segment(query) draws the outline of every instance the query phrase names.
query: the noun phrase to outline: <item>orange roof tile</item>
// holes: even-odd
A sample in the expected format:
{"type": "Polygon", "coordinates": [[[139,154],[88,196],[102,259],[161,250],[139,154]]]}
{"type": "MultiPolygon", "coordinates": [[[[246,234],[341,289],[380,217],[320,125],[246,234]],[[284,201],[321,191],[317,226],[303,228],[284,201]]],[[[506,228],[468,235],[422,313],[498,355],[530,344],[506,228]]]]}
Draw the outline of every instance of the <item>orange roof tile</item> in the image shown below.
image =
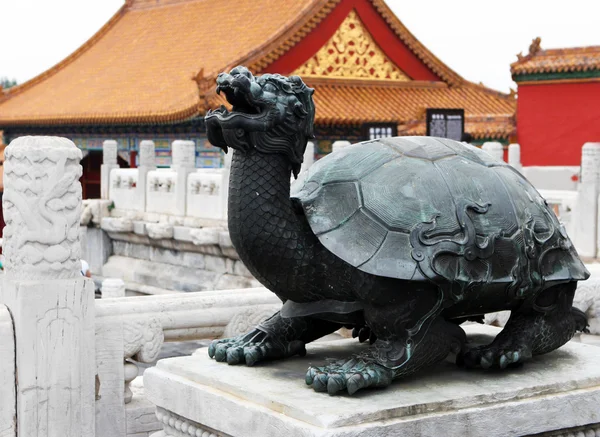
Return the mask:
{"type": "MultiPolygon", "coordinates": [[[[516,98],[467,82],[460,86],[449,86],[441,82],[395,82],[368,80],[306,78],[307,84],[315,89],[314,97],[316,112],[314,123],[324,125],[354,125],[369,122],[397,123],[399,135],[425,135],[426,130],[425,121],[427,108],[463,108],[465,112],[465,131],[470,133],[475,139],[488,138],[506,138],[515,131],[514,115],[516,108],[516,98]]],[[[216,107],[221,105],[230,106],[224,97],[212,93],[208,99],[210,107],[216,107]]]]}
{"type": "MultiPolygon", "coordinates": [[[[215,93],[214,80],[218,73],[239,64],[245,64],[258,73],[283,55],[316,27],[342,0],[237,0],[233,8],[231,3],[208,0],[129,0],[98,33],[66,59],[39,76],[0,95],[0,126],[44,124],[141,123],[177,122],[201,114],[222,101],[215,93]]],[[[429,52],[404,26],[382,0],[368,0],[397,36],[442,82],[352,81],[336,79],[327,80],[307,78],[308,83],[316,88],[317,123],[326,124],[336,123],[353,124],[368,121],[392,121],[402,126],[417,125],[424,122],[425,107],[464,108],[468,117],[477,116],[496,117],[492,122],[506,131],[515,128],[510,120],[515,110],[515,99],[466,81],[429,52]]]]}
{"type": "Polygon", "coordinates": [[[337,123],[358,124],[367,122],[393,122],[399,124],[399,132],[410,126],[410,134],[425,134],[425,120],[426,108],[464,108],[466,119],[465,130],[477,138],[505,138],[516,128],[512,119],[516,106],[516,101],[498,93],[492,92],[480,86],[470,84],[454,87],[432,83],[389,86],[365,83],[351,84],[349,80],[344,84],[311,84],[315,89],[316,123],[331,124],[337,123]]]}
{"type": "Polygon", "coordinates": [[[0,121],[3,125],[41,123],[146,122],[180,120],[198,113],[199,97],[198,85],[193,79],[202,69],[206,76],[215,76],[231,63],[246,56],[287,31],[291,23],[302,22],[305,15],[329,0],[278,1],[274,0],[235,1],[235,7],[229,2],[180,0],[142,1],[126,3],[100,31],[74,53],[51,69],[31,80],[6,92],[5,100],[0,103],[0,121]]]}
{"type": "MultiPolygon", "coordinates": [[[[465,126],[464,130],[472,135],[473,139],[479,140],[484,139],[507,139],[516,131],[514,116],[510,115],[493,115],[471,116],[465,116],[465,126]]],[[[413,136],[426,135],[426,125],[423,120],[418,122],[410,122],[406,124],[398,126],[398,134],[401,135],[413,136]]]]}
{"type": "Polygon", "coordinates": [[[519,59],[511,65],[511,71],[512,75],[542,73],[555,73],[576,72],[596,70],[600,70],[600,46],[596,46],[554,49],[541,49],[540,45],[541,41],[538,37],[533,42],[529,50],[529,54],[525,56],[517,55],[519,59]]]}

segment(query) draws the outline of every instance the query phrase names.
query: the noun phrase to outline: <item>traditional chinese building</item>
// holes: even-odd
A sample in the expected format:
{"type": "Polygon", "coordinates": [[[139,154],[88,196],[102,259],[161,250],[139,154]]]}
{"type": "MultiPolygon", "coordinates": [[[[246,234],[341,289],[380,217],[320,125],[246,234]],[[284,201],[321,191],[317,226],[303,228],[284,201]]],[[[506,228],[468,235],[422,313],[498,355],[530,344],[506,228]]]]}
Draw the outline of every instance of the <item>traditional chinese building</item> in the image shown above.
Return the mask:
{"type": "Polygon", "coordinates": [[[315,90],[317,156],[329,152],[333,140],[356,141],[376,136],[426,134],[426,113],[428,108],[450,108],[464,111],[464,130],[477,142],[496,140],[506,142],[514,129],[515,98],[467,81],[438,59],[412,35],[382,0],[308,0],[302,1],[238,0],[234,3],[193,0],[128,0],[120,10],[87,42],[63,61],[30,81],[5,91],[0,99],[0,129],[4,129],[7,140],[26,134],[62,135],[72,139],[84,150],[85,194],[89,198],[99,194],[97,179],[102,141],[109,138],[118,140],[121,159],[133,165],[141,139],[153,139],[156,144],[159,164],[169,165],[170,143],[175,139],[191,139],[197,143],[197,166],[219,166],[221,153],[207,144],[202,116],[209,109],[225,101],[214,93],[217,74],[242,63],[258,74],[272,72],[301,75],[315,90]]]}
{"type": "Polygon", "coordinates": [[[518,141],[521,145],[521,159],[524,165],[579,165],[581,158],[581,147],[586,142],[600,142],[600,46],[544,50],[540,47],[541,39],[537,37],[532,43],[527,56],[518,55],[518,60],[511,65],[512,76],[518,85],[517,126],[518,141]]]}

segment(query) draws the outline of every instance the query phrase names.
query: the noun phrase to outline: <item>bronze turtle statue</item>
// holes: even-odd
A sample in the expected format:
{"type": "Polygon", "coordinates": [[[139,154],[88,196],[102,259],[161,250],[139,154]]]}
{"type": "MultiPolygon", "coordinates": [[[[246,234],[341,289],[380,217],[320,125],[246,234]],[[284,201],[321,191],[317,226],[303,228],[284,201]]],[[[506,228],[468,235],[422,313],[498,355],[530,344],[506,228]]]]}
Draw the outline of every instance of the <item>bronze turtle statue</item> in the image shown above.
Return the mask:
{"type": "Polygon", "coordinates": [[[344,327],[352,327],[361,341],[370,339],[371,346],[347,360],[309,369],[305,381],[317,391],[353,393],[362,388],[388,386],[392,380],[443,360],[452,350],[466,367],[503,368],[558,348],[588,326],[584,313],[571,306],[578,280],[585,280],[589,275],[562,226],[539,193],[518,171],[475,147],[447,139],[427,137],[402,137],[371,140],[349,146],[318,160],[290,193],[290,175],[299,173],[307,141],[313,137],[313,91],[299,78],[270,74],[254,77],[245,67],[237,67],[217,78],[217,92],[223,92],[232,108],[209,111],[205,118],[208,139],[217,147],[234,149],[229,188],[228,222],[231,239],[242,261],[256,278],[284,302],[282,310],[243,336],[211,342],[208,355],[230,364],[247,363],[305,354],[305,344],[344,327]],[[461,323],[499,310],[511,310],[509,322],[490,345],[469,349],[461,323]]]}

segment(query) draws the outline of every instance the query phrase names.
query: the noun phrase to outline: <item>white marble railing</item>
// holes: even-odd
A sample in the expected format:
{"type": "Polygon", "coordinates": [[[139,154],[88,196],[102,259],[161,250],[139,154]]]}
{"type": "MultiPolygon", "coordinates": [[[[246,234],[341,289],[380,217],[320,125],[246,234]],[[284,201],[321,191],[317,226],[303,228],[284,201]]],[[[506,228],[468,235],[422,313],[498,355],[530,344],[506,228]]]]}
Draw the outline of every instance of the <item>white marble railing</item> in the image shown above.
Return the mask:
{"type": "Polygon", "coordinates": [[[111,198],[116,208],[135,209],[139,209],[139,200],[137,187],[138,183],[138,169],[124,169],[118,168],[111,171],[109,180],[110,186],[109,190],[111,198]]]}
{"type": "Polygon", "coordinates": [[[557,190],[576,191],[579,184],[579,178],[581,169],[580,166],[528,166],[522,168],[523,175],[539,190],[557,190]]]}
{"type": "Polygon", "coordinates": [[[223,169],[199,169],[188,176],[187,186],[186,213],[188,216],[201,218],[219,220],[226,218],[226,211],[227,193],[224,192],[226,185],[226,179],[230,175],[223,169]]]}
{"type": "MultiPolygon", "coordinates": [[[[173,158],[171,168],[156,170],[153,141],[142,141],[140,145],[140,166],[135,169],[119,169],[117,163],[116,142],[107,139],[104,144],[104,162],[102,171],[101,190],[103,199],[112,200],[116,209],[168,215],[178,217],[190,217],[209,220],[224,220],[227,214],[226,210],[231,152],[225,156],[225,167],[218,169],[195,169],[195,145],[193,141],[176,141],[172,143],[173,158]]],[[[314,144],[310,141],[307,146],[302,171],[307,170],[314,161],[314,144]]],[[[335,142],[343,145],[350,142],[335,142]]]]}
{"type": "Polygon", "coordinates": [[[176,210],[177,202],[177,195],[176,190],[179,188],[177,182],[177,173],[172,170],[162,169],[148,172],[147,176],[146,197],[146,211],[150,212],[166,214],[172,214],[176,210]]]}
{"type": "Polygon", "coordinates": [[[567,232],[571,237],[574,237],[576,232],[575,225],[577,221],[577,207],[579,199],[579,194],[577,191],[563,190],[538,190],[545,199],[556,215],[564,225],[567,232]]]}
{"type": "MultiPolygon", "coordinates": [[[[104,175],[108,175],[105,183],[110,185],[110,189],[102,189],[103,193],[108,192],[117,210],[134,211],[164,216],[155,220],[143,218],[142,221],[169,222],[173,217],[206,220],[221,222],[226,218],[226,212],[230,159],[230,154],[226,157],[224,169],[194,169],[195,145],[190,141],[174,141],[172,146],[174,160],[170,169],[154,170],[154,149],[152,141],[144,141],[140,152],[145,156],[139,169],[117,169],[116,164],[115,142],[107,141],[105,145],[104,175]],[[145,187],[144,194],[140,193],[140,187],[145,187]],[[142,173],[145,177],[143,181],[139,177],[142,173]]],[[[598,196],[600,192],[600,143],[585,143],[582,152],[582,166],[523,167],[520,161],[520,145],[514,144],[508,145],[508,159],[510,164],[529,178],[533,184],[547,199],[560,219],[564,222],[568,232],[581,255],[588,258],[595,258],[598,252],[598,196]]],[[[314,159],[314,144],[308,143],[303,166],[299,179],[301,183],[314,159]]],[[[481,147],[498,159],[504,159],[504,148],[499,142],[487,142],[481,147]]],[[[348,141],[336,141],[333,148],[337,150],[350,145],[348,141]]]]}
{"type": "Polygon", "coordinates": [[[104,299],[96,301],[96,363],[97,369],[96,418],[96,435],[120,437],[161,429],[154,415],[155,407],[143,398],[142,392],[138,392],[138,399],[129,388],[130,383],[139,374],[136,362],[153,363],[157,359],[164,342],[215,338],[244,332],[277,310],[282,304],[274,294],[263,288],[173,294],[158,296],[104,299]]]}
{"type": "Polygon", "coordinates": [[[82,214],[81,151],[69,139],[53,137],[21,137],[12,141],[5,150],[3,212],[7,224],[4,229],[3,252],[5,256],[4,272],[0,284],[0,307],[9,309],[0,315],[1,346],[0,357],[1,403],[9,402],[0,408],[0,435],[24,437],[35,436],[94,437],[94,379],[95,373],[94,308],[93,282],[81,275],[80,219],[82,214]],[[13,355],[4,350],[8,341],[14,338],[13,355]],[[12,413],[8,423],[3,419],[7,411],[12,413]],[[3,391],[11,388],[16,400],[3,391]],[[8,318],[14,333],[13,337],[7,323],[8,318]]]}
{"type": "Polygon", "coordinates": [[[15,421],[16,413],[16,400],[15,396],[16,390],[15,357],[15,344],[13,324],[8,308],[4,305],[0,303],[0,437],[12,437],[16,436],[16,425],[15,421]]]}

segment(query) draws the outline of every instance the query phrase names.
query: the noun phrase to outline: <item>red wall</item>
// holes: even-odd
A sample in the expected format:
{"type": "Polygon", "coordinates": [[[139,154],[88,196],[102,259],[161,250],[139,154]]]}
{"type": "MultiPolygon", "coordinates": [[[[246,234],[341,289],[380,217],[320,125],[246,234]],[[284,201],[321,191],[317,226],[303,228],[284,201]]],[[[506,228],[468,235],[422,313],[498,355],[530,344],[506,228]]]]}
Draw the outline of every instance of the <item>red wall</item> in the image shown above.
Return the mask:
{"type": "Polygon", "coordinates": [[[534,85],[519,85],[517,107],[517,131],[518,141],[521,146],[521,158],[523,165],[581,165],[581,148],[585,142],[600,142],[600,82],[582,82],[580,83],[558,83],[534,85]]]}

